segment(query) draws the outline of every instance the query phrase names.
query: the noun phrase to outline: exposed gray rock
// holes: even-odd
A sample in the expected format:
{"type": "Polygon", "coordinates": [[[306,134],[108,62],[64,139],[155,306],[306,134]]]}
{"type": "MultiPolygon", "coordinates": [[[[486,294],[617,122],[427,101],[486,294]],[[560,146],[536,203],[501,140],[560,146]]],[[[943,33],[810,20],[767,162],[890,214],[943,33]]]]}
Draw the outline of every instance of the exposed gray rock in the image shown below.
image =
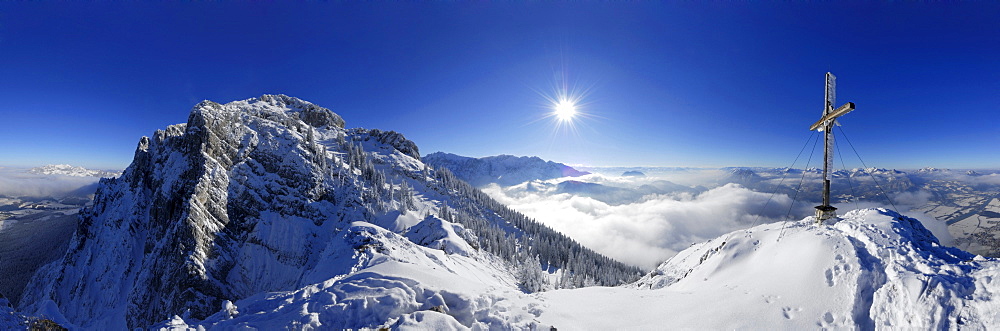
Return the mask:
{"type": "MultiPolygon", "coordinates": [[[[328,110],[291,97],[266,95],[259,98],[222,105],[208,100],[195,106],[186,124],[173,125],[139,141],[132,164],[119,179],[102,179],[93,206],[82,211],[80,224],[64,258],[42,269],[28,287],[23,302],[30,305],[51,298],[61,303],[62,312],[72,321],[96,320],[108,311],[123,312],[128,328],[147,326],[170,315],[184,313],[203,318],[216,311],[222,302],[265,291],[289,290],[297,285],[308,265],[318,263],[311,255],[324,238],[302,237],[300,245],[286,246],[271,245],[260,224],[276,217],[309,220],[291,227],[316,227],[326,220],[339,220],[343,215],[330,205],[335,201],[344,205],[357,198],[359,187],[335,185],[327,170],[327,149],[315,142],[315,135],[342,135],[343,120],[328,110]],[[249,251],[262,252],[258,258],[274,262],[257,265],[237,263],[249,251]],[[92,298],[93,291],[122,294],[103,298],[92,298]],[[316,127],[326,130],[322,133],[314,132],[316,127]],[[105,280],[113,274],[116,281],[105,280]],[[260,272],[269,273],[261,280],[260,272]],[[280,266],[283,270],[268,270],[280,266]]],[[[119,325],[85,324],[85,327],[114,328],[119,325]]]]}
{"type": "Polygon", "coordinates": [[[412,157],[416,159],[421,159],[418,148],[415,143],[407,139],[400,133],[393,131],[384,131],[377,129],[366,129],[358,128],[356,129],[351,129],[350,132],[351,136],[360,137],[359,140],[366,141],[373,140],[381,144],[392,146],[394,148],[404,154],[412,157]]]}

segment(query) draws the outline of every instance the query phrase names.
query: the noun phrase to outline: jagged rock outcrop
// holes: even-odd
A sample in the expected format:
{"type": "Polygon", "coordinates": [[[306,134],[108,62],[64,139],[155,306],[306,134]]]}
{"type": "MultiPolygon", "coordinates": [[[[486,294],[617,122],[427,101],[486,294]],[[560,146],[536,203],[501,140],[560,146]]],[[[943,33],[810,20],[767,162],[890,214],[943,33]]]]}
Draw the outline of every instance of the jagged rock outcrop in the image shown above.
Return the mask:
{"type": "Polygon", "coordinates": [[[420,158],[419,150],[415,143],[407,139],[400,133],[393,131],[384,131],[377,129],[370,129],[372,130],[358,128],[360,129],[352,129],[350,133],[355,136],[362,136],[361,140],[365,141],[372,140],[382,144],[391,146],[402,153],[411,157],[419,160],[420,158]]]}
{"type": "MultiPolygon", "coordinates": [[[[292,97],[266,95],[260,98],[222,105],[207,100],[195,106],[186,124],[173,125],[139,141],[133,162],[121,178],[103,179],[92,206],[82,212],[77,232],[63,261],[46,267],[24,293],[28,303],[50,299],[61,300],[63,314],[72,321],[126,321],[129,328],[145,326],[181,311],[202,318],[216,311],[222,301],[261,292],[293,289],[316,259],[315,251],[323,249],[325,238],[309,227],[322,227],[327,220],[339,221],[351,209],[360,209],[358,187],[339,183],[335,173],[328,171],[328,150],[316,141],[318,136],[333,140],[344,135],[343,120],[329,110],[292,97]],[[95,287],[114,296],[93,297],[95,287]],[[299,245],[280,245],[275,242],[295,239],[299,245]],[[278,219],[305,220],[301,222],[277,222],[278,219]],[[93,270],[78,269],[82,264],[93,270]],[[108,281],[120,277],[126,281],[108,281]],[[105,318],[110,313],[121,315],[105,318]]],[[[88,327],[119,327],[113,324],[92,324],[88,327]]]]}
{"type": "Polygon", "coordinates": [[[468,243],[477,241],[474,234],[460,225],[445,221],[433,215],[428,215],[424,220],[412,227],[406,232],[405,237],[417,244],[431,248],[442,250],[450,254],[458,254],[466,256],[471,255],[474,250],[468,243]]]}

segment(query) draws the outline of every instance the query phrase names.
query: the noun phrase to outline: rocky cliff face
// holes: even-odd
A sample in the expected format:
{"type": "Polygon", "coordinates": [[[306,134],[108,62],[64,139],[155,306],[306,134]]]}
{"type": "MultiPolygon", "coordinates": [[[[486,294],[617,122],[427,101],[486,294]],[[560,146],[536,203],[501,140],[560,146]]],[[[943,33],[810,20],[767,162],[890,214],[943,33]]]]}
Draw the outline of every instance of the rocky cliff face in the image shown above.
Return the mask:
{"type": "Polygon", "coordinates": [[[61,307],[67,318],[75,321],[98,320],[110,311],[121,315],[109,320],[126,320],[129,327],[147,325],[169,314],[188,311],[192,316],[205,316],[217,310],[221,301],[260,292],[292,289],[316,261],[315,254],[329,238],[329,231],[315,231],[329,221],[338,223],[347,215],[365,215],[357,194],[366,187],[339,178],[328,162],[339,159],[317,140],[322,139],[345,142],[344,120],[328,110],[291,97],[266,95],[260,98],[223,105],[206,101],[195,106],[186,124],[175,125],[140,140],[133,163],[120,178],[103,180],[93,206],[82,213],[77,233],[64,260],[39,274],[26,293],[33,297],[25,302],[38,302],[48,297],[69,301],[61,307]],[[96,288],[111,295],[95,298],[92,292],[96,288]]]}
{"type": "MultiPolygon", "coordinates": [[[[64,257],[40,269],[25,290],[20,305],[27,314],[62,314],[59,321],[86,328],[115,329],[146,327],[176,315],[188,320],[202,320],[244,298],[261,293],[298,290],[307,285],[343,277],[369,262],[375,254],[390,254],[393,248],[364,238],[359,222],[403,234],[459,195],[473,192],[458,192],[443,184],[421,161],[417,146],[394,131],[345,129],[341,117],[327,109],[284,95],[265,95],[259,98],[222,104],[206,101],[195,106],[185,124],[172,125],[140,140],[132,163],[119,178],[102,179],[92,206],[82,211],[76,232],[64,257]]],[[[459,248],[468,255],[474,235],[444,227],[448,222],[423,222],[421,233],[443,233],[432,238],[425,234],[419,238],[446,248],[459,248]]],[[[504,208],[492,201],[489,208],[464,201],[459,220],[469,219],[472,209],[483,213],[504,208]]],[[[369,325],[343,322],[343,328],[369,325]]],[[[525,233],[517,228],[508,228],[511,233],[525,233]]]]}
{"type": "Polygon", "coordinates": [[[296,285],[304,270],[316,262],[310,253],[321,248],[323,239],[313,229],[330,220],[339,220],[351,204],[348,198],[361,188],[350,185],[333,185],[336,179],[328,170],[329,152],[317,139],[343,137],[344,120],[328,110],[294,98],[267,95],[260,98],[223,105],[207,101],[195,106],[186,124],[173,125],[139,141],[132,164],[120,178],[102,180],[93,206],[84,210],[70,249],[63,260],[42,270],[25,292],[28,303],[51,298],[57,301],[66,317],[73,321],[127,321],[129,327],[148,325],[170,313],[185,312],[202,317],[216,310],[222,300],[259,292],[289,289],[296,285]],[[279,245],[280,240],[297,241],[298,245],[279,245]],[[94,297],[94,291],[110,294],[94,297]],[[294,222],[275,222],[279,219],[290,219],[294,222]]]}

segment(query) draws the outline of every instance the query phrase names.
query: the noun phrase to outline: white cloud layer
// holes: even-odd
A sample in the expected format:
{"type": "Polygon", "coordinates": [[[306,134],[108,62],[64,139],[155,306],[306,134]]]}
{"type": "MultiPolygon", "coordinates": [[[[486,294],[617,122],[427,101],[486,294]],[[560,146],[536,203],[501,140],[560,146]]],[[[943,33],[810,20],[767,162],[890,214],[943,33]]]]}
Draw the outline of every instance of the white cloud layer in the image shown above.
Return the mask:
{"type": "MultiPolygon", "coordinates": [[[[610,257],[648,269],[652,268],[694,243],[701,242],[738,229],[746,228],[755,223],[759,224],[781,220],[788,211],[791,199],[784,195],[775,195],[764,210],[769,194],[755,192],[734,184],[728,184],[694,196],[690,194],[661,195],[647,196],[641,201],[619,205],[610,205],[594,199],[566,194],[547,195],[535,192],[506,191],[495,185],[487,187],[484,191],[501,202],[577,240],[586,246],[610,257]]],[[[812,207],[796,204],[797,209],[812,207]]]]}
{"type": "MultiPolygon", "coordinates": [[[[814,213],[813,206],[820,203],[812,201],[795,201],[785,194],[775,194],[764,208],[770,194],[754,191],[736,184],[729,184],[713,188],[699,194],[681,193],[662,195],[650,195],[621,204],[609,204],[592,198],[563,193],[555,195],[554,186],[564,180],[575,180],[617,187],[636,187],[664,177],[632,178],[600,175],[539,181],[503,188],[493,184],[482,190],[503,203],[567,235],[588,247],[615,259],[645,268],[652,268],[694,243],[705,241],[735,230],[747,228],[752,225],[786,220],[797,221],[814,213]]],[[[948,231],[946,223],[914,209],[927,203],[933,196],[927,190],[892,194],[895,207],[885,202],[869,201],[838,205],[840,214],[858,208],[884,208],[897,210],[907,216],[918,219],[945,245],[953,245],[954,239],[948,231]]],[[[719,175],[716,171],[687,171],[696,179],[684,181],[689,185],[710,184],[712,175],[719,175]]],[[[962,180],[992,181],[997,176],[963,177],[962,180]]]]}
{"type": "Polygon", "coordinates": [[[0,196],[19,197],[61,197],[77,193],[88,188],[96,188],[95,184],[100,180],[96,177],[82,177],[58,175],[30,174],[25,169],[15,168],[0,168],[0,196]]]}

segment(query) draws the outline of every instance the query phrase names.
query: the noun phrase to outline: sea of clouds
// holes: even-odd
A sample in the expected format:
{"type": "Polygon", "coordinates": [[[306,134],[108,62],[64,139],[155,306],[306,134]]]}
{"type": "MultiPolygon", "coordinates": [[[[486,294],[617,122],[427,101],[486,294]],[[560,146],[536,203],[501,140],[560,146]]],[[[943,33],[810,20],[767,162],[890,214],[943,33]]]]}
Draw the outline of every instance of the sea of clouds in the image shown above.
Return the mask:
{"type": "Polygon", "coordinates": [[[93,192],[100,178],[96,177],[86,177],[46,174],[39,174],[29,173],[30,169],[24,168],[0,167],[0,196],[15,197],[52,197],[59,198],[68,196],[85,195],[93,192]]]}
{"type": "MultiPolygon", "coordinates": [[[[696,171],[688,169],[680,173],[675,171],[666,176],[634,178],[599,175],[534,182],[529,185],[502,187],[494,184],[483,188],[484,192],[501,202],[567,235],[588,247],[615,259],[650,270],[690,245],[758,224],[784,221],[797,221],[814,213],[813,207],[819,203],[811,201],[794,201],[789,195],[758,192],[736,184],[715,184],[721,173],[717,170],[696,171]],[[684,192],[648,195],[634,200],[610,204],[594,198],[567,193],[560,193],[552,188],[560,181],[569,180],[581,181],[617,187],[635,187],[666,178],[692,186],[706,185],[700,193],[684,192]]],[[[948,232],[946,224],[912,209],[927,203],[932,194],[924,191],[893,194],[896,210],[918,219],[946,245],[954,241],[948,232]]],[[[857,208],[894,208],[874,201],[840,205],[841,213],[857,208]]]]}
{"type": "Polygon", "coordinates": [[[753,225],[783,220],[791,207],[796,214],[812,207],[803,204],[793,207],[791,198],[785,195],[773,195],[752,191],[736,184],[728,184],[699,193],[654,194],[630,203],[612,205],[593,198],[574,195],[566,193],[555,194],[506,189],[493,185],[483,188],[485,192],[501,202],[567,235],[588,247],[615,259],[647,269],[651,269],[692,244],[712,239],[732,231],[749,227],[753,225]]]}

